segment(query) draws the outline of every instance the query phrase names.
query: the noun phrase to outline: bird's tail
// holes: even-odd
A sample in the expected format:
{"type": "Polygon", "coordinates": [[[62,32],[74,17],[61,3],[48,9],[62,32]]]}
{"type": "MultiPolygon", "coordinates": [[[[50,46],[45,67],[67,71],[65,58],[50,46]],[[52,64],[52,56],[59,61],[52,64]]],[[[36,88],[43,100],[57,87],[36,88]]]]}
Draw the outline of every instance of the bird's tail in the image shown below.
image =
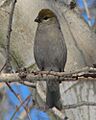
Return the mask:
{"type": "Polygon", "coordinates": [[[59,82],[56,80],[47,80],[47,88],[46,101],[47,106],[50,108],[54,107],[54,106],[60,110],[62,109],[62,104],[60,99],[61,97],[60,98],[60,93],[59,82]]]}

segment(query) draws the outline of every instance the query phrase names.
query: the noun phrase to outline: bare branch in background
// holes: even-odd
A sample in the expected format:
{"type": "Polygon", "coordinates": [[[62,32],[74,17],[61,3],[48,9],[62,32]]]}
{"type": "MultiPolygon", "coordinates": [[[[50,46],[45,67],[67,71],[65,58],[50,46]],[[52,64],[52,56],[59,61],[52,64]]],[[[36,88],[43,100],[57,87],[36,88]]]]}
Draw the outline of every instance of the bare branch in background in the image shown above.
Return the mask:
{"type": "MultiPolygon", "coordinates": [[[[6,83],[8,87],[15,96],[20,102],[22,105],[23,102],[21,96],[15,92],[8,82],[4,82],[6,83]]],[[[29,120],[31,120],[30,116],[28,112],[28,110],[29,108],[25,106],[21,105],[24,107],[24,111],[25,110],[29,120]]]]}
{"type": "Polygon", "coordinates": [[[14,120],[13,119],[18,111],[19,111],[22,106],[24,106],[24,103],[29,100],[32,96],[30,95],[23,101],[22,101],[19,107],[18,106],[15,112],[14,112],[10,120],[14,120]]]}
{"type": "Polygon", "coordinates": [[[84,101],[81,102],[76,104],[69,105],[65,105],[64,104],[63,109],[74,109],[78,107],[85,106],[96,106],[96,103],[92,102],[84,101]]]}
{"type": "Polygon", "coordinates": [[[15,3],[16,5],[17,0],[13,0],[12,2],[11,9],[9,16],[9,20],[7,33],[6,38],[6,45],[7,43],[6,48],[6,64],[5,68],[6,72],[10,72],[12,69],[12,67],[10,63],[10,41],[12,29],[12,24],[14,12],[15,8],[15,3]]]}
{"type": "MultiPolygon", "coordinates": [[[[4,68],[4,72],[7,73],[11,73],[12,71],[12,67],[10,61],[11,61],[10,54],[10,43],[12,28],[12,24],[15,7],[15,3],[16,5],[17,0],[12,0],[11,11],[10,9],[9,19],[8,28],[6,38],[6,61],[5,65],[1,70],[1,72],[4,68]]],[[[5,82],[8,87],[11,91],[16,97],[20,102],[22,105],[23,102],[20,96],[20,95],[17,94],[12,88],[8,82],[7,80],[6,82],[5,82]]],[[[31,118],[29,114],[28,109],[26,106],[23,106],[27,114],[29,120],[31,120],[31,118]]]]}

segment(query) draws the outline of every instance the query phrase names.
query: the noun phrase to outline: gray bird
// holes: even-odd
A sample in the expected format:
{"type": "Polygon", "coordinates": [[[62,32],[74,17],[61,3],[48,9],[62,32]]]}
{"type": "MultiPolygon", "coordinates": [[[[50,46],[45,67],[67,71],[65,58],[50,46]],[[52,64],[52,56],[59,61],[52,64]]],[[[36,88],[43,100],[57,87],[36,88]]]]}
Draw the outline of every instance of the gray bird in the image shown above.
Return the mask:
{"type": "MultiPolygon", "coordinates": [[[[47,9],[42,9],[39,13],[36,19],[35,20],[38,24],[38,25],[35,37],[34,46],[34,55],[36,63],[38,67],[41,71],[52,71],[63,72],[64,70],[65,65],[67,58],[67,50],[64,38],[62,33],[61,30],[59,22],[55,14],[51,10],[47,9]]],[[[62,103],[61,105],[60,95],[59,82],[55,80],[54,81],[48,80],[47,81],[47,86],[46,101],[46,105],[50,108],[54,107],[54,106],[58,108],[58,109],[62,109],[62,103]]]]}

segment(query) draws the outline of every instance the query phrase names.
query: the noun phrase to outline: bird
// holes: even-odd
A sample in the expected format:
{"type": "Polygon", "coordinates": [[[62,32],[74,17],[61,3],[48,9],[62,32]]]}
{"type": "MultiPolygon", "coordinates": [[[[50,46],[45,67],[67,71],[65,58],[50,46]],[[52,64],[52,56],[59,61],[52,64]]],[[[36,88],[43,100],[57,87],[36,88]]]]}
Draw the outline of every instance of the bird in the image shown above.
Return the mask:
{"type": "MultiPolygon", "coordinates": [[[[59,21],[56,15],[52,10],[44,8],[45,9],[41,9],[36,18],[34,21],[37,22],[37,28],[34,41],[34,56],[36,63],[38,67],[41,71],[48,71],[63,72],[64,70],[65,65],[67,60],[67,49],[66,45],[65,40],[62,33],[59,21]]],[[[60,93],[59,82],[55,80],[54,81],[49,79],[49,80],[46,81],[46,104],[48,108],[56,107],[56,108],[60,110],[62,109],[62,105],[60,93]]]]}

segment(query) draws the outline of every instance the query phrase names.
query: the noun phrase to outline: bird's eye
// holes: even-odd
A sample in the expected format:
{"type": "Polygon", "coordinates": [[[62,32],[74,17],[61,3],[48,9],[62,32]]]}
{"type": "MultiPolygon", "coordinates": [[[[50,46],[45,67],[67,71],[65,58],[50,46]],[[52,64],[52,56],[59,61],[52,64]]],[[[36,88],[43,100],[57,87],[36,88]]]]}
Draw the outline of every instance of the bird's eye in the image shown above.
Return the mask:
{"type": "Polygon", "coordinates": [[[49,17],[45,16],[44,19],[45,20],[49,19],[49,17]]]}

